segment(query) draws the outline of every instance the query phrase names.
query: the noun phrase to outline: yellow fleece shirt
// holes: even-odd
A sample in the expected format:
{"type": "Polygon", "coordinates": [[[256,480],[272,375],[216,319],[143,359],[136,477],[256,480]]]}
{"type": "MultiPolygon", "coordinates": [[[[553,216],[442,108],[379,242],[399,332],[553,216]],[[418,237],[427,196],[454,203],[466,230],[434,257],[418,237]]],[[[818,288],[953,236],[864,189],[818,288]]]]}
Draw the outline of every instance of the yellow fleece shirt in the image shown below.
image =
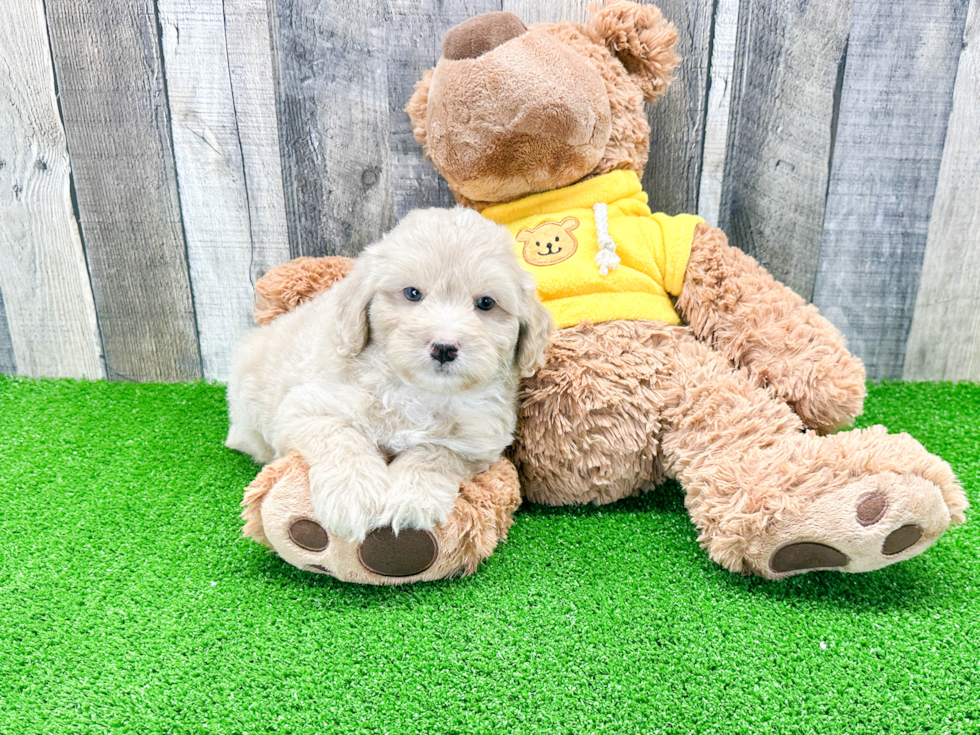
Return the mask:
{"type": "Polygon", "coordinates": [[[484,209],[482,215],[507,227],[515,238],[515,251],[521,265],[535,276],[542,301],[551,311],[559,329],[587,321],[598,323],[621,319],[681,323],[670,297],[680,295],[691,251],[694,229],[703,219],[692,215],[652,214],[638,178],[633,171],[619,170],[560,189],[541,193],[484,209]]]}

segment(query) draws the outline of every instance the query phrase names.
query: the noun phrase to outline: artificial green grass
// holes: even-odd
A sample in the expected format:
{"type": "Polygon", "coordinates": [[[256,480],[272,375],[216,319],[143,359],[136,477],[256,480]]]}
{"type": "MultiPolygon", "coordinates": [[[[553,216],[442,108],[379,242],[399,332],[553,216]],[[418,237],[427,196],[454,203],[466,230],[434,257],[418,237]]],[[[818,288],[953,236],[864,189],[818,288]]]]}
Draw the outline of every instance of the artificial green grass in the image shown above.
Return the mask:
{"type": "MultiPolygon", "coordinates": [[[[732,575],[712,564],[698,548],[677,486],[600,509],[524,507],[507,543],[472,578],[398,588],[359,587],[295,570],[239,534],[238,502],[257,469],[249,460],[222,447],[226,424],[222,387],[211,385],[146,385],[0,379],[0,733],[549,733],[975,733],[980,731],[980,532],[974,518],[949,533],[921,557],[871,574],[816,573],[777,583],[732,575]]],[[[872,387],[862,425],[878,423],[909,432],[952,464],[976,505],[980,481],[980,385],[886,384],[872,387]]]]}

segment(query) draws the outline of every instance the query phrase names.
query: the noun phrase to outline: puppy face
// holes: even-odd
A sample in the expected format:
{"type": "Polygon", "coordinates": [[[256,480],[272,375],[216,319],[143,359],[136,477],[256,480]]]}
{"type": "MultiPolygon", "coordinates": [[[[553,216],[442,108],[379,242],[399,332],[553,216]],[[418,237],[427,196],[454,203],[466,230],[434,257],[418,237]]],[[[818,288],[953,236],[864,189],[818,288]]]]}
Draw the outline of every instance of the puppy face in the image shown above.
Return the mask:
{"type": "Polygon", "coordinates": [[[369,342],[405,381],[424,391],[448,394],[478,388],[511,374],[532,372],[542,361],[552,327],[550,313],[539,303],[533,281],[516,262],[509,232],[468,209],[431,210],[412,212],[380,242],[364,250],[352,272],[338,287],[347,287],[341,299],[341,335],[353,355],[369,342]]]}

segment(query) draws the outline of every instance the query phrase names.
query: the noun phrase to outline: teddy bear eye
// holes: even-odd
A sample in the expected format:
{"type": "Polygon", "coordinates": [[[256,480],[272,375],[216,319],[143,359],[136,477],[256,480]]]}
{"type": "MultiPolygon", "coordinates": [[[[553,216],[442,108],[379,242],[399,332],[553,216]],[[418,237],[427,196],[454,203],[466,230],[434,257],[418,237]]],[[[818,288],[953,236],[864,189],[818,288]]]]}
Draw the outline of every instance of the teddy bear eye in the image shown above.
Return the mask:
{"type": "Polygon", "coordinates": [[[494,307],[495,303],[494,299],[488,296],[482,296],[476,300],[476,307],[483,311],[489,311],[494,307]]]}
{"type": "Polygon", "coordinates": [[[422,292],[418,289],[414,287],[407,287],[403,290],[403,294],[406,299],[412,302],[417,302],[422,300],[423,296],[422,292]]]}

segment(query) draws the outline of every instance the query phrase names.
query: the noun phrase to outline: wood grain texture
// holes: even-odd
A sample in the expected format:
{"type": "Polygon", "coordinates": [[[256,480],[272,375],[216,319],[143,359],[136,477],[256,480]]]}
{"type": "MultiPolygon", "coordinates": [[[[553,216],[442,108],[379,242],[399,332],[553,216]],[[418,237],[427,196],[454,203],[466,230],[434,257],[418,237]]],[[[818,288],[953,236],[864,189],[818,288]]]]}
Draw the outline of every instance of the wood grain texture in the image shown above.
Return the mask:
{"type": "Polygon", "coordinates": [[[514,13],[527,25],[535,23],[548,23],[560,21],[568,21],[576,23],[584,23],[588,18],[588,0],[503,0],[499,9],[514,13]]]}
{"type": "Polygon", "coordinates": [[[972,0],[957,72],[952,103],[915,305],[902,376],[905,380],[968,380],[980,382],[980,143],[980,0],[972,0]]]}
{"type": "Polygon", "coordinates": [[[268,8],[265,0],[224,0],[225,33],[234,108],[245,177],[244,181],[248,200],[251,255],[250,277],[253,284],[273,266],[289,260],[289,248],[283,188],[268,8]]]}
{"type": "Polygon", "coordinates": [[[46,0],[47,19],[82,228],[104,347],[107,373],[110,379],[157,380],[187,380],[201,377],[201,364],[178,200],[157,23],[151,0],[46,0]]]}
{"type": "Polygon", "coordinates": [[[0,293],[0,374],[16,374],[16,362],[14,356],[12,343],[10,337],[2,295],[0,293]]]}
{"type": "Polygon", "coordinates": [[[387,34],[387,72],[391,183],[393,214],[396,221],[413,209],[433,206],[446,207],[455,206],[455,201],[445,182],[431,163],[423,159],[421,146],[414,139],[410,121],[404,108],[423,73],[434,66],[441,55],[442,39],[446,32],[459,23],[481,13],[500,10],[500,0],[391,0],[387,34]]]}
{"type": "Polygon", "coordinates": [[[642,181],[653,210],[672,214],[697,212],[703,154],[708,86],[708,73],[714,0],[657,0],[656,5],[679,30],[678,51],[683,60],[677,71],[674,83],[663,98],[647,109],[651,130],[650,156],[642,181]]]}
{"type": "Polygon", "coordinates": [[[157,0],[180,200],[199,338],[204,378],[226,381],[233,347],[251,327],[253,258],[249,200],[231,82],[222,0],[157,0]]]}
{"type": "Polygon", "coordinates": [[[325,4],[317,0],[269,0],[276,65],[277,101],[287,218],[291,256],[354,255],[389,229],[393,223],[389,137],[389,98],[387,84],[386,3],[370,0],[325,4]]]}
{"type": "Polygon", "coordinates": [[[957,63],[962,44],[967,8],[967,0],[902,0],[890,3],[855,0],[828,194],[820,263],[813,301],[845,335],[853,352],[863,359],[870,379],[901,377],[951,103],[957,63]]]}
{"type": "Polygon", "coordinates": [[[58,111],[53,72],[41,0],[16,0],[0,5],[0,231],[0,287],[6,304],[0,346],[0,370],[13,360],[19,374],[52,377],[98,378],[104,375],[99,361],[100,343],[93,298],[84,255],[70,196],[70,169],[66,141],[58,111]]]}
{"type": "Polygon", "coordinates": [[[718,223],[735,245],[754,257],[778,279],[807,299],[812,295],[818,263],[831,147],[835,88],[847,38],[850,14],[850,0],[823,0],[771,3],[766,0],[744,0],[740,11],[729,141],[718,223]]]}
{"type": "Polygon", "coordinates": [[[708,96],[706,106],[704,139],[697,214],[713,226],[718,226],[728,138],[730,108],[735,68],[735,52],[740,0],[716,0],[715,13],[711,43],[708,96]]]}

